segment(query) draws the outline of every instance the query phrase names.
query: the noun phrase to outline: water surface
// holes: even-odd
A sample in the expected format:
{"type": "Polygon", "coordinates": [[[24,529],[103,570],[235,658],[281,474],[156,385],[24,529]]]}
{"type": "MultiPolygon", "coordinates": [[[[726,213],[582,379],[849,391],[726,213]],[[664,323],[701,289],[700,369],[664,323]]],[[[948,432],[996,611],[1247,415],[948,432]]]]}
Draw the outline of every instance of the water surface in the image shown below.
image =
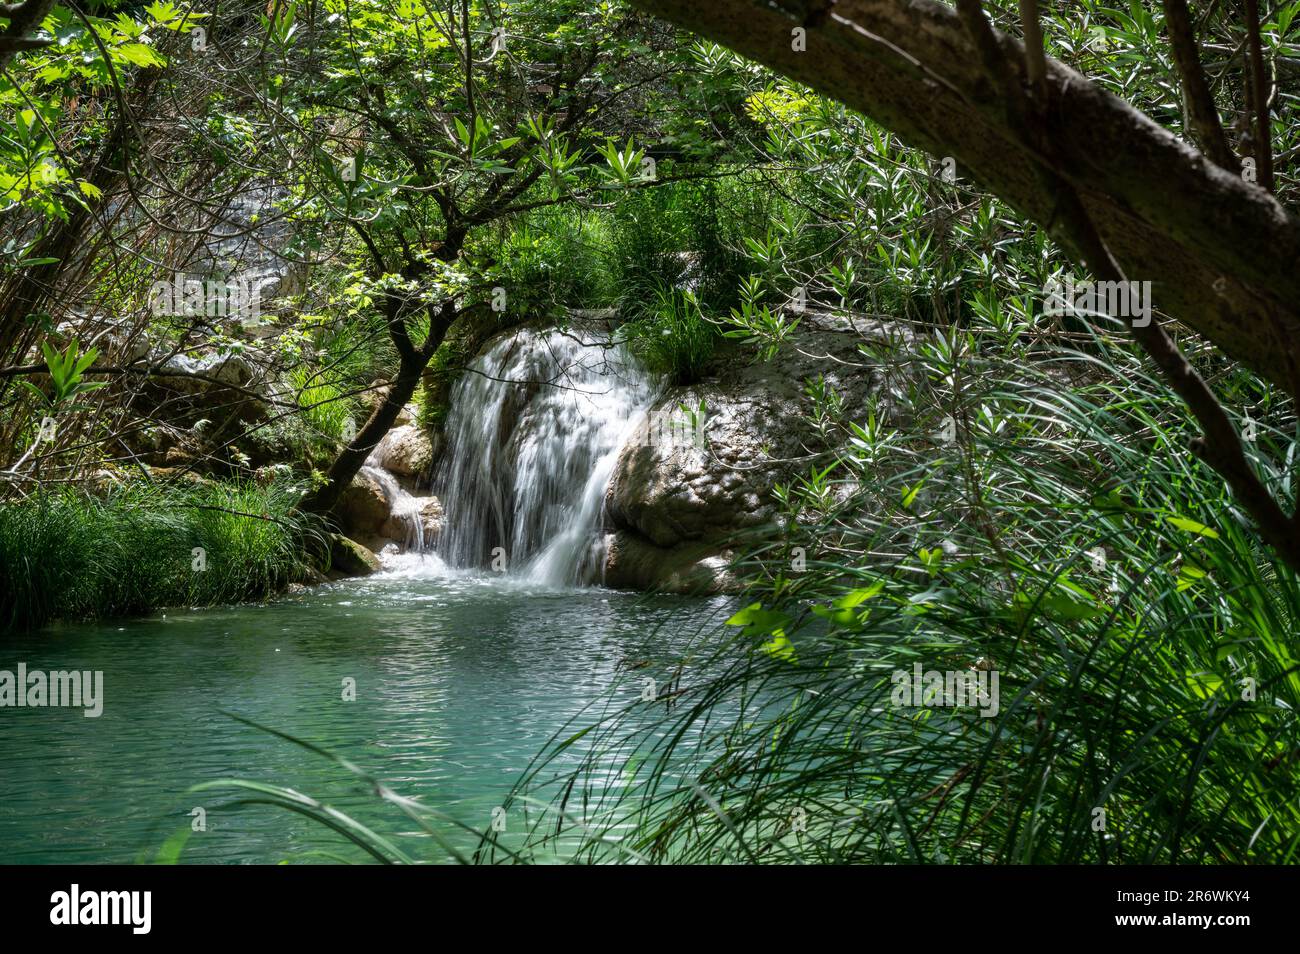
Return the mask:
{"type": "MultiPolygon", "coordinates": [[[[59,627],[0,642],[0,668],[104,670],[104,712],[95,720],[74,709],[0,709],[0,862],[131,862],[157,850],[170,834],[190,826],[192,808],[205,807],[208,831],[192,833],[181,861],[219,863],[323,860],[325,850],[362,862],[367,857],[307,819],[271,807],[232,807],[233,795],[185,793],[197,783],[234,776],[284,785],[317,797],[398,839],[420,861],[447,861],[434,842],[366,792],[328,760],[227,717],[223,709],[303,738],[352,760],[394,788],[481,830],[534,755],[610,686],[626,663],[670,659],[698,633],[733,610],[729,601],[623,593],[596,588],[549,589],[498,576],[434,572],[431,562],[363,580],[332,584],[262,605],[163,612],[147,619],[59,627]],[[343,701],[343,680],[355,679],[357,700],[343,701]]],[[[460,846],[474,841],[450,825],[445,833],[460,846]]],[[[507,814],[507,829],[523,820],[507,814]]]]}

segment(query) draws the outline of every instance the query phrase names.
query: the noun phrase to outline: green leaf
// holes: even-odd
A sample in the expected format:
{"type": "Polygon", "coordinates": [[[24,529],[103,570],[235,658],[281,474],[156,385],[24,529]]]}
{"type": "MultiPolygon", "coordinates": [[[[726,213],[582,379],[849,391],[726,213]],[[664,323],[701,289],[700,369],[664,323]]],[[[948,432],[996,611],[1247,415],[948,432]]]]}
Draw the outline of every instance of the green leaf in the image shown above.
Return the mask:
{"type": "Polygon", "coordinates": [[[742,635],[747,636],[766,635],[782,628],[790,622],[790,617],[783,613],[776,611],[763,609],[762,603],[755,603],[739,611],[726,621],[728,625],[745,627],[742,635]]]}
{"type": "Polygon", "coordinates": [[[1214,673],[1202,672],[1198,673],[1191,673],[1186,676],[1186,681],[1189,688],[1201,698],[1208,699],[1223,686],[1223,679],[1214,673]]]}
{"type": "Polygon", "coordinates": [[[1178,529],[1214,539],[1218,539],[1220,535],[1216,530],[1189,518],[1178,516],[1167,516],[1166,521],[1178,529]]]}
{"type": "Polygon", "coordinates": [[[783,632],[777,631],[770,640],[761,645],[760,650],[776,658],[793,663],[798,661],[793,645],[783,632]]]}
{"type": "Polygon", "coordinates": [[[902,500],[902,507],[909,510],[915,500],[917,495],[924,484],[924,480],[910,488],[904,487],[905,491],[902,500]]]}
{"type": "Polygon", "coordinates": [[[833,605],[838,608],[849,609],[857,606],[864,602],[873,598],[881,592],[884,586],[884,580],[879,580],[867,587],[855,589],[850,591],[836,600],[833,605]]]}
{"type": "Polygon", "coordinates": [[[121,45],[112,50],[117,56],[133,64],[143,68],[160,67],[166,65],[166,60],[150,47],[142,43],[134,42],[121,45]]]}

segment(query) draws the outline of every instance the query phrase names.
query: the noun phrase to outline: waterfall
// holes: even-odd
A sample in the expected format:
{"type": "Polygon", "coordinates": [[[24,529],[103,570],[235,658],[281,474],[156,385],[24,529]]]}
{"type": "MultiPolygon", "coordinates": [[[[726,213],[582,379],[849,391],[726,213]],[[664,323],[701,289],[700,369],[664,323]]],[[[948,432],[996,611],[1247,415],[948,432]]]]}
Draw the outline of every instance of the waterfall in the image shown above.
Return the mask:
{"type": "Polygon", "coordinates": [[[435,478],[435,491],[442,499],[446,522],[436,550],[451,567],[494,567],[542,584],[569,585],[600,580],[605,554],[602,514],[605,490],[622,445],[652,399],[654,389],[648,376],[633,362],[623,347],[583,343],[567,333],[523,330],[501,340],[475,362],[454,386],[445,433],[448,442],[435,478]]]}
{"type": "Polygon", "coordinates": [[[424,527],[420,509],[421,501],[406,491],[394,475],[382,466],[384,444],[383,439],[368,456],[366,462],[360,469],[361,473],[373,479],[383,492],[389,507],[390,519],[404,527],[405,539],[400,542],[405,551],[418,554],[425,550],[424,527]]]}

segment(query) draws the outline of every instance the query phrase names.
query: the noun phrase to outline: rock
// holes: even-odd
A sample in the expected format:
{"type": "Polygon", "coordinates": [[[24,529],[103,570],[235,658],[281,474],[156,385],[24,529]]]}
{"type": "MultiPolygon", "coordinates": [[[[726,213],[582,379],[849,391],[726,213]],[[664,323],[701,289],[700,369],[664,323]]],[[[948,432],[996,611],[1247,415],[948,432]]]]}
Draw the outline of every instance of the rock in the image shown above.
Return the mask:
{"type": "Polygon", "coordinates": [[[417,480],[427,477],[431,472],[433,460],[433,446],[424,431],[414,423],[408,423],[391,429],[385,436],[375,450],[375,457],[383,468],[399,476],[417,480]]]}
{"type": "Polygon", "coordinates": [[[391,387],[386,378],[375,378],[368,387],[358,395],[360,410],[356,422],[358,429],[383,402],[391,387]]]}
{"type": "Polygon", "coordinates": [[[341,528],[351,536],[364,538],[384,535],[382,530],[390,515],[390,505],[383,488],[376,479],[363,471],[355,476],[351,484],[342,492],[334,514],[341,528]]]}
{"type": "Polygon", "coordinates": [[[255,371],[246,358],[240,355],[214,353],[195,357],[185,354],[170,355],[159,369],[168,385],[175,391],[191,394],[204,393],[225,384],[244,389],[253,386],[257,376],[255,371]]]}
{"type": "Polygon", "coordinates": [[[441,532],[444,522],[444,510],[438,497],[430,496],[426,498],[420,498],[420,506],[419,511],[423,526],[426,545],[437,537],[441,532]]]}
{"type": "Polygon", "coordinates": [[[732,553],[714,554],[708,544],[691,544],[670,548],[659,547],[628,531],[620,531],[606,535],[606,560],[604,584],[615,589],[629,589],[688,594],[723,593],[739,592],[740,582],[728,570],[732,553]]]}
{"type": "Polygon", "coordinates": [[[340,534],[332,534],[331,539],[331,569],[348,576],[365,576],[370,575],[382,569],[380,562],[373,552],[355,541],[340,534]]]}
{"type": "MultiPolygon", "coordinates": [[[[667,389],[650,409],[644,422],[622,450],[606,491],[606,511],[614,542],[607,554],[606,576],[616,586],[690,588],[698,575],[725,574],[726,553],[746,543],[780,533],[780,514],[770,489],[806,470],[826,446],[801,442],[819,440],[805,420],[814,408],[805,383],[821,374],[840,396],[847,420],[862,420],[872,399],[880,400],[886,388],[883,373],[866,361],[858,349],[864,338],[896,335],[883,323],[860,320],[852,323],[808,312],[792,343],[775,362],[761,363],[728,343],[720,349],[705,378],[697,384],[667,389]]],[[[716,589],[728,589],[732,583],[719,577],[716,589]]]]}
{"type": "Polygon", "coordinates": [[[607,510],[616,527],[631,529],[659,547],[670,548],[687,542],[722,540],[734,531],[759,525],[773,517],[773,511],[752,492],[756,478],[770,473],[773,468],[762,466],[765,456],[758,439],[764,432],[741,405],[719,406],[718,395],[706,393],[705,400],[714,399],[709,411],[709,446],[702,449],[689,440],[679,437],[683,415],[675,402],[663,401],[656,405],[621,453],[607,493],[607,510]],[[749,469],[730,472],[727,466],[734,461],[749,469]]]}
{"type": "Polygon", "coordinates": [[[148,468],[150,477],[156,482],[160,483],[177,482],[183,482],[198,485],[206,485],[213,482],[191,468],[183,466],[155,466],[148,468]]]}
{"type": "MultiPolygon", "coordinates": [[[[423,544],[426,549],[435,541],[443,527],[443,511],[440,501],[434,496],[411,498],[407,504],[410,515],[419,521],[423,537],[423,544]]],[[[405,545],[413,536],[408,522],[410,518],[396,513],[391,513],[380,529],[380,536],[405,545]]]]}
{"type": "Polygon", "coordinates": [[[196,466],[205,474],[227,474],[235,467],[255,467],[275,461],[259,449],[265,430],[256,428],[270,420],[271,397],[262,371],[241,355],[215,353],[195,355],[150,353],[160,373],[139,377],[135,410],[152,420],[151,426],[124,436],[127,446],[145,464],[167,466],[196,466]],[[232,444],[242,434],[247,435],[251,435],[232,444]]]}

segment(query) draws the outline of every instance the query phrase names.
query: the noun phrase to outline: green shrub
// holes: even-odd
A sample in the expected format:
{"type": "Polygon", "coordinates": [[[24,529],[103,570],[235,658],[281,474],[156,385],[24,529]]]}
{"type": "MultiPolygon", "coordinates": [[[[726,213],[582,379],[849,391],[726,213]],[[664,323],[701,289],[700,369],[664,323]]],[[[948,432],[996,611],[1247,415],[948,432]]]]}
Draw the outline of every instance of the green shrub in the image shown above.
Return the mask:
{"type": "Polygon", "coordinates": [[[674,384],[688,384],[698,381],[714,351],[719,336],[716,327],[703,316],[699,303],[691,292],[661,286],[655,290],[650,307],[642,312],[643,317],[623,325],[622,336],[650,371],[664,375],[674,384]]]}
{"type": "Polygon", "coordinates": [[[705,309],[712,313],[724,313],[735,302],[738,284],[748,268],[743,239],[754,231],[766,230],[768,218],[782,202],[768,189],[757,188],[754,175],[736,175],[714,180],[676,182],[621,195],[612,208],[608,253],[622,308],[627,317],[636,319],[662,286],[690,286],[705,309]]]}

